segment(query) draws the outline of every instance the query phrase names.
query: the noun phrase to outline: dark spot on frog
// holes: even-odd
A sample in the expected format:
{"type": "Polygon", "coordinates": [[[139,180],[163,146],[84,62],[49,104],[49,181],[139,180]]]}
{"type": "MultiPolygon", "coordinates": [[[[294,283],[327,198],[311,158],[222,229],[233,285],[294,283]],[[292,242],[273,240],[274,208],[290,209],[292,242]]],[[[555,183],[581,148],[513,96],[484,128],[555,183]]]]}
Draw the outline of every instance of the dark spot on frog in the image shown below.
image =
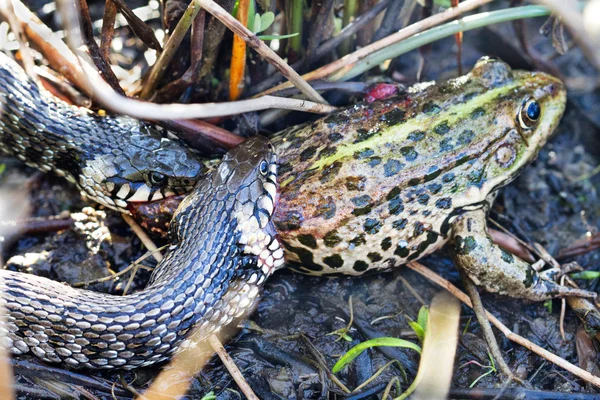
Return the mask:
{"type": "Polygon", "coordinates": [[[423,182],[428,182],[436,178],[440,175],[442,171],[438,166],[435,165],[430,167],[427,173],[424,177],[423,182]]]}
{"type": "Polygon", "coordinates": [[[400,150],[401,153],[405,158],[407,162],[411,162],[416,160],[418,156],[418,152],[412,146],[408,146],[406,147],[402,147],[400,150]]]}
{"type": "Polygon", "coordinates": [[[437,208],[444,209],[450,209],[452,206],[452,199],[449,197],[445,197],[437,200],[435,204],[437,208]]]}
{"type": "Polygon", "coordinates": [[[325,219],[330,219],[334,217],[336,213],[336,205],[331,196],[330,196],[326,198],[326,203],[320,204],[317,208],[317,216],[323,217],[325,219]]]}
{"type": "Polygon", "coordinates": [[[397,230],[402,230],[406,227],[408,220],[406,219],[401,219],[394,221],[392,224],[393,228],[397,230]]]}
{"type": "Polygon", "coordinates": [[[371,262],[377,262],[382,260],[382,256],[378,253],[374,252],[371,252],[367,254],[367,256],[371,262]]]}
{"type": "Polygon", "coordinates": [[[320,181],[322,184],[326,183],[330,181],[337,176],[337,175],[343,164],[339,161],[335,161],[335,162],[331,164],[324,167],[321,174],[320,181]]]}
{"type": "Polygon", "coordinates": [[[443,184],[444,183],[448,183],[452,182],[455,178],[455,174],[451,172],[446,174],[442,177],[443,184]]]}
{"type": "Polygon", "coordinates": [[[426,210],[422,212],[423,217],[424,216],[428,216],[431,215],[431,210],[426,210]]]}
{"type": "Polygon", "coordinates": [[[283,163],[278,166],[278,174],[281,176],[291,171],[292,171],[293,167],[289,164],[291,163],[283,163]]]}
{"type": "Polygon", "coordinates": [[[343,139],[344,136],[342,134],[335,132],[328,134],[329,141],[334,142],[334,143],[339,141],[343,139]]]}
{"type": "Polygon", "coordinates": [[[306,249],[302,248],[297,248],[292,246],[285,242],[283,242],[284,247],[290,252],[296,254],[300,260],[301,265],[307,269],[313,271],[322,271],[323,267],[315,263],[314,261],[312,252],[306,249]]]}
{"type": "Polygon", "coordinates": [[[514,261],[514,256],[511,254],[502,249],[501,250],[501,256],[502,260],[509,264],[512,264],[514,261]]]}
{"type": "Polygon", "coordinates": [[[405,258],[410,254],[410,252],[407,246],[408,246],[407,242],[405,241],[400,241],[396,248],[394,252],[394,254],[400,257],[405,258]]]}
{"type": "Polygon", "coordinates": [[[317,148],[316,146],[310,146],[308,147],[300,153],[300,161],[304,162],[312,158],[316,154],[317,148]]]}
{"type": "Polygon", "coordinates": [[[438,237],[438,234],[434,232],[430,231],[428,231],[426,240],[425,240],[418,245],[416,251],[415,251],[408,257],[408,261],[416,259],[421,256],[422,253],[426,251],[429,246],[436,242],[438,237]]]}
{"type": "Polygon", "coordinates": [[[333,155],[336,153],[337,149],[335,146],[327,146],[319,152],[319,157],[328,157],[333,155]]]}
{"type": "Polygon", "coordinates": [[[361,195],[363,196],[358,196],[351,199],[352,203],[357,207],[351,213],[356,216],[364,215],[370,213],[373,205],[371,201],[372,200],[369,195],[361,195]]]}
{"type": "Polygon", "coordinates": [[[310,248],[315,249],[317,248],[317,244],[316,240],[314,236],[310,234],[299,234],[298,237],[298,241],[305,246],[310,248]]]}
{"type": "Polygon", "coordinates": [[[381,243],[381,247],[383,251],[387,251],[391,246],[392,244],[391,237],[387,237],[383,239],[381,243]]]}
{"type": "Polygon", "coordinates": [[[414,131],[408,134],[408,139],[415,142],[421,141],[425,136],[425,132],[421,131],[414,131]]]}
{"type": "Polygon", "coordinates": [[[430,198],[429,194],[425,193],[423,189],[420,189],[418,195],[417,200],[420,204],[425,205],[427,205],[430,198]]]}
{"type": "Polygon", "coordinates": [[[397,186],[390,191],[386,197],[388,204],[388,210],[391,215],[397,215],[401,213],[404,209],[403,201],[400,196],[400,190],[397,186]]]}
{"type": "Polygon", "coordinates": [[[347,112],[340,112],[338,113],[333,113],[325,118],[323,121],[331,128],[335,128],[337,125],[342,124],[348,120],[347,112]]]}
{"type": "Polygon", "coordinates": [[[404,165],[400,161],[393,159],[389,159],[384,165],[384,175],[385,177],[389,177],[395,175],[401,170],[404,165]]]}
{"type": "Polygon", "coordinates": [[[361,129],[357,129],[357,137],[354,143],[359,143],[364,141],[367,140],[373,136],[378,133],[378,129],[374,129],[368,130],[360,128],[361,129]]]}
{"type": "Polygon", "coordinates": [[[325,235],[323,239],[324,240],[324,244],[328,247],[333,247],[342,241],[342,238],[338,235],[337,230],[332,230],[334,231],[331,231],[326,234],[325,235]]]}
{"type": "Polygon", "coordinates": [[[353,269],[358,272],[363,272],[367,270],[368,270],[369,265],[364,261],[360,260],[356,260],[353,266],[353,269]]]}
{"type": "Polygon", "coordinates": [[[476,249],[477,245],[476,239],[472,235],[464,238],[460,236],[455,236],[455,250],[457,254],[462,255],[467,255],[471,252],[476,249]]]}
{"type": "Polygon", "coordinates": [[[444,121],[434,127],[434,131],[436,134],[443,135],[447,134],[450,130],[450,128],[447,121],[444,121]]]}
{"type": "Polygon", "coordinates": [[[434,115],[438,113],[441,109],[440,106],[434,103],[430,102],[423,104],[423,112],[429,115],[434,115]]]}
{"type": "Polygon", "coordinates": [[[403,122],[404,122],[405,113],[402,109],[396,108],[386,113],[380,117],[380,120],[384,122],[389,126],[391,126],[399,124],[403,122]]]}
{"type": "Polygon", "coordinates": [[[413,236],[416,237],[417,237],[424,233],[425,230],[424,227],[423,223],[422,223],[418,221],[414,223],[414,229],[413,236]]]}
{"type": "Polygon", "coordinates": [[[353,155],[354,159],[361,160],[359,159],[364,159],[370,157],[374,154],[374,151],[372,149],[368,148],[355,152],[353,155]]]}
{"type": "Polygon", "coordinates": [[[440,151],[443,152],[451,151],[454,147],[453,143],[452,142],[452,138],[446,138],[440,141],[440,151]]]}
{"type": "Polygon", "coordinates": [[[357,247],[366,243],[365,235],[364,234],[360,234],[354,238],[349,242],[351,246],[349,247],[357,247]]]}
{"type": "Polygon", "coordinates": [[[374,234],[378,233],[381,228],[382,225],[380,220],[371,218],[367,218],[363,225],[363,228],[367,234],[374,234]]]}
{"type": "Polygon", "coordinates": [[[347,178],[346,179],[346,188],[351,191],[362,191],[365,189],[366,185],[366,178],[364,177],[349,177],[347,178]]]}
{"type": "Polygon", "coordinates": [[[285,212],[283,218],[278,219],[277,228],[282,231],[287,231],[299,229],[304,221],[303,214],[299,211],[294,210],[292,211],[285,212]]]}
{"type": "Polygon", "coordinates": [[[471,186],[475,186],[480,188],[483,184],[484,168],[480,168],[482,169],[477,169],[473,170],[469,173],[467,177],[469,182],[468,185],[471,186]]]}
{"type": "Polygon", "coordinates": [[[344,261],[340,255],[339,254],[335,254],[335,255],[328,256],[323,258],[324,263],[332,268],[336,269],[342,267],[344,263],[344,261]]]}
{"type": "Polygon", "coordinates": [[[436,194],[440,192],[442,188],[442,186],[441,184],[436,182],[436,183],[429,184],[427,187],[431,194],[436,194]]]}
{"type": "Polygon", "coordinates": [[[410,179],[407,185],[410,187],[413,187],[420,184],[421,183],[421,179],[419,178],[413,178],[411,179],[410,179]]]}
{"type": "Polygon", "coordinates": [[[476,119],[480,117],[485,115],[486,113],[485,109],[482,107],[477,107],[471,112],[470,117],[472,119],[476,119]]]}
{"type": "Polygon", "coordinates": [[[459,136],[457,140],[457,144],[463,146],[468,144],[472,141],[475,136],[475,133],[471,130],[466,129],[459,136]]]}
{"type": "Polygon", "coordinates": [[[375,156],[370,158],[368,164],[370,167],[374,167],[380,164],[381,162],[381,157],[375,156]]]}

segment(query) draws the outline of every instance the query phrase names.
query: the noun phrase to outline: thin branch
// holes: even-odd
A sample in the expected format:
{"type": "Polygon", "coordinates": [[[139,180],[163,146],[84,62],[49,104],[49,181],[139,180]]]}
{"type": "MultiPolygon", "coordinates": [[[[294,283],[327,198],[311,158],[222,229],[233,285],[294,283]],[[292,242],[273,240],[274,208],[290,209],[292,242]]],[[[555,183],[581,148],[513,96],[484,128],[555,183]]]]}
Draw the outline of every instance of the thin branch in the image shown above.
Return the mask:
{"type": "Polygon", "coordinates": [[[169,38],[162,52],[152,68],[148,78],[141,92],[140,97],[147,100],[151,95],[170,65],[175,54],[201,8],[194,0],[192,0],[174,29],[172,34],[169,38]]]}
{"type": "Polygon", "coordinates": [[[229,355],[219,339],[215,334],[208,337],[208,342],[219,357],[242,392],[248,400],[259,400],[259,399],[254,392],[231,357],[229,355]]]}

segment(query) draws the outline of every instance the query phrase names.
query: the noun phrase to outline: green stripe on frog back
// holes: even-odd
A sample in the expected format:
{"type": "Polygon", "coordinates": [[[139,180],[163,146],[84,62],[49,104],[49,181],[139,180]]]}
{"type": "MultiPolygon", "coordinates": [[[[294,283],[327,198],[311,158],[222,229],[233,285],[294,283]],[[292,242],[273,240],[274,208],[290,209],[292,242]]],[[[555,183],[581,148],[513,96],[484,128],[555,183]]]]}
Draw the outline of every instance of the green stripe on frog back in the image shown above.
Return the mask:
{"type": "Polygon", "coordinates": [[[409,134],[416,131],[424,131],[429,132],[431,126],[435,125],[439,122],[446,121],[448,125],[453,125],[457,122],[465,118],[469,113],[478,108],[489,104],[496,98],[507,94],[519,86],[519,81],[500,87],[491,89],[486,92],[476,96],[464,103],[455,104],[440,112],[436,116],[431,116],[421,112],[411,119],[406,120],[399,124],[382,130],[372,137],[367,140],[353,143],[345,143],[338,146],[336,152],[331,155],[317,159],[308,169],[313,170],[318,170],[337,161],[348,157],[352,157],[355,153],[368,149],[376,149],[387,144],[391,141],[398,142],[406,140],[409,134]]]}

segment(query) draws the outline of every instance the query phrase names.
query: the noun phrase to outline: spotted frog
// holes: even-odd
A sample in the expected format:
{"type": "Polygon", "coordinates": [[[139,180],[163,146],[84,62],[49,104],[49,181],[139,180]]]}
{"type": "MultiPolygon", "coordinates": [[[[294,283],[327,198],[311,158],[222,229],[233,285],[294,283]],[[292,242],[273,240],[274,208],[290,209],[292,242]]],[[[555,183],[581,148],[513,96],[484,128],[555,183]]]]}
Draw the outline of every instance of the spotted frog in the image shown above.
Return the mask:
{"type": "Polygon", "coordinates": [[[513,70],[502,61],[484,58],[477,63],[469,74],[446,82],[415,85],[398,97],[371,104],[363,103],[333,114],[307,125],[286,130],[273,139],[280,157],[280,197],[274,220],[286,250],[286,258],[300,271],[318,275],[339,273],[357,275],[373,269],[388,269],[428,255],[448,242],[453,248],[455,263],[477,284],[492,292],[538,301],[564,295],[592,296],[587,292],[561,286],[536,271],[526,262],[496,246],[487,232],[486,216],[498,188],[512,181],[525,166],[535,158],[558,124],[565,108],[566,94],[562,82],[548,74],[513,70]]]}

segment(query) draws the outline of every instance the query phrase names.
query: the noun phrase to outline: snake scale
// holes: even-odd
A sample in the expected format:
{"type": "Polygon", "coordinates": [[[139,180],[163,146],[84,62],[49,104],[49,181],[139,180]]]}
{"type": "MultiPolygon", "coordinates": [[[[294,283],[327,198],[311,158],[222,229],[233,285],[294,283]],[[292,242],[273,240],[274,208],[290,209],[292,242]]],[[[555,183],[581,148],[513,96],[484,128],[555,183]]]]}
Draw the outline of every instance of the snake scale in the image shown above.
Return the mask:
{"type": "Polygon", "coordinates": [[[116,296],[73,288],[45,278],[0,269],[0,304],[8,311],[0,326],[0,341],[16,355],[31,352],[46,362],[61,362],[72,367],[133,369],[165,360],[180,349],[188,331],[196,326],[203,338],[240,316],[252,306],[266,277],[283,264],[283,251],[279,246],[271,220],[276,192],[276,155],[269,141],[261,136],[249,139],[226,154],[221,164],[211,172],[200,177],[202,169],[183,147],[152,128],[131,119],[118,117],[102,118],[64,103],[38,88],[10,58],[0,54],[0,91],[2,147],[30,165],[41,169],[58,171],[80,187],[91,197],[112,208],[120,209],[129,201],[149,200],[185,188],[198,179],[197,184],[175,212],[169,234],[171,244],[163,260],[156,268],[145,290],[126,296],[116,296]],[[111,161],[127,158],[127,152],[132,152],[134,161],[110,162],[126,166],[112,177],[94,170],[94,166],[111,161]],[[124,201],[115,203],[103,201],[109,192],[124,201]],[[87,123],[107,128],[97,132],[86,132],[87,123]],[[86,175],[85,168],[91,169],[89,186],[86,178],[78,178],[74,171],[86,175]],[[144,171],[137,168],[137,163],[152,166],[144,171]],[[42,119],[42,111],[50,111],[50,117],[42,119]],[[121,178],[121,173],[129,174],[126,179],[121,178]],[[160,158],[167,153],[170,159],[160,158]],[[126,191],[129,196],[118,196],[126,191]]]}

